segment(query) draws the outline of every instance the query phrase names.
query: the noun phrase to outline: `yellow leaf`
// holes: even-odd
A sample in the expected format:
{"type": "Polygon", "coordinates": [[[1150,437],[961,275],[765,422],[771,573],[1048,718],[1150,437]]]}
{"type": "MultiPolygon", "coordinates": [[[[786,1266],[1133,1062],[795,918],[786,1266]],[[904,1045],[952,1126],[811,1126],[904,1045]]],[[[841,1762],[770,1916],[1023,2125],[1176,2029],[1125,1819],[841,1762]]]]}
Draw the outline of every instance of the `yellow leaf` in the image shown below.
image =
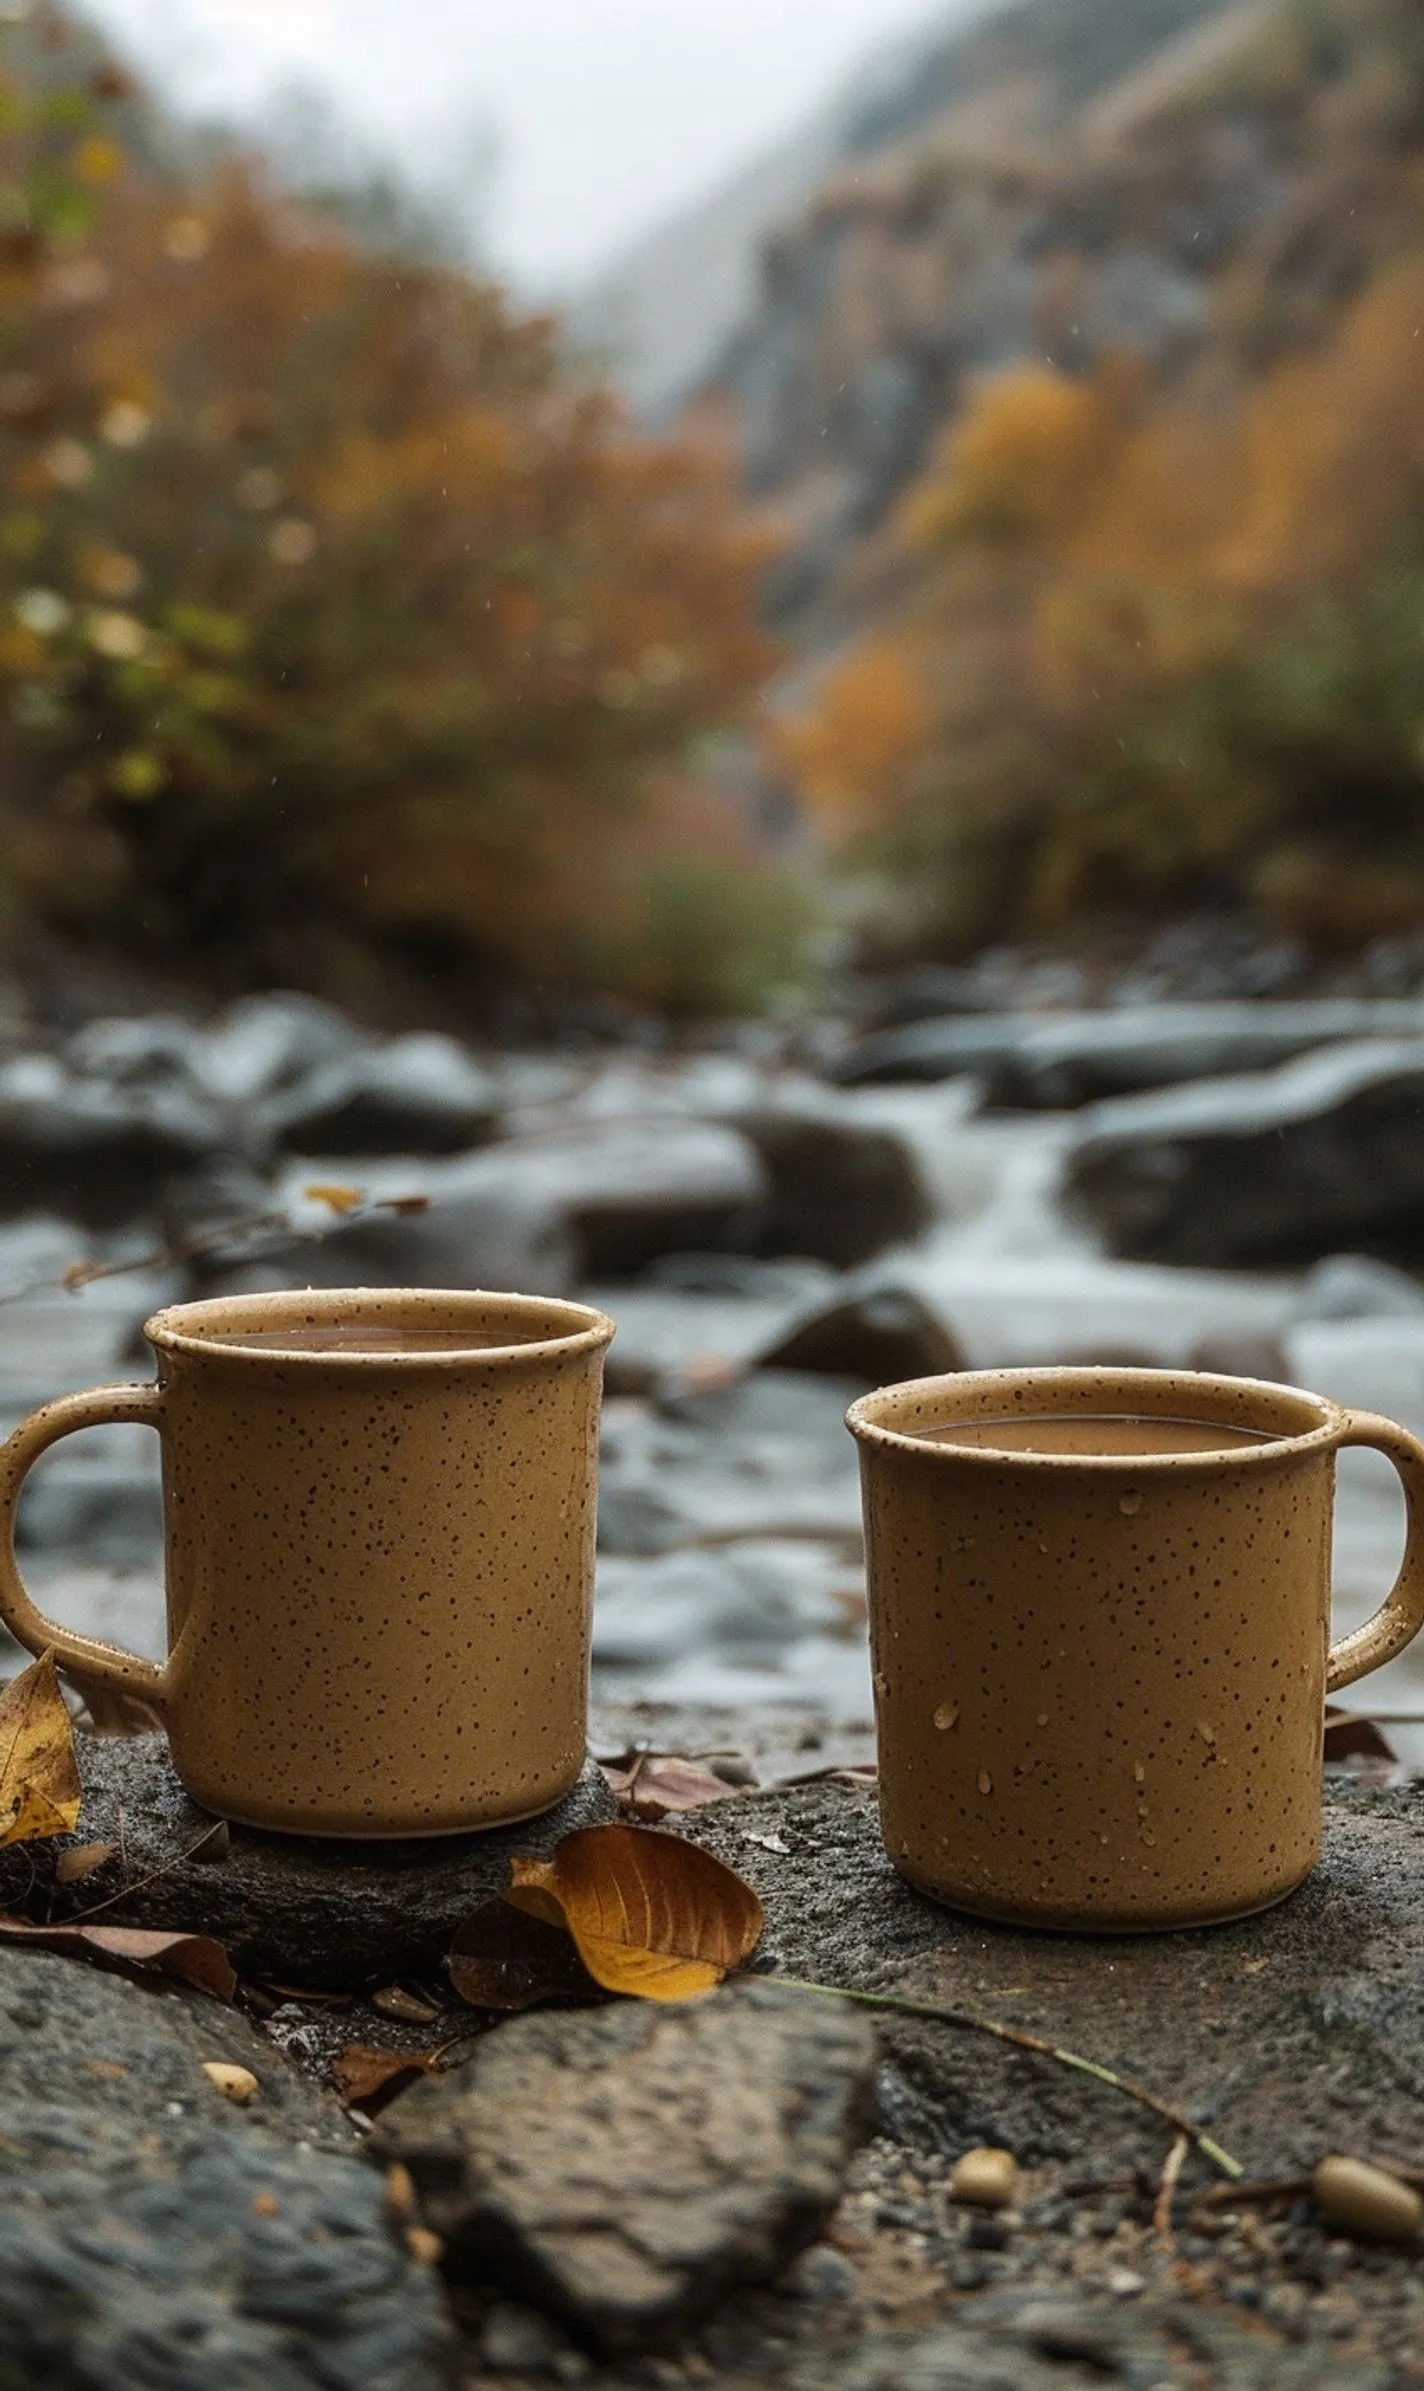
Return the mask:
{"type": "Polygon", "coordinates": [[[689,1999],[719,1983],[752,1952],[762,1932],[763,1911],[755,1893],[737,1874],[699,1846],[675,1836],[618,1824],[581,1830],[565,1838],[551,1860],[514,1859],[508,1901],[546,1919],[555,1912],[565,1924],[589,1973],[607,1990],[670,2003],[689,1999]]]}
{"type": "Polygon", "coordinates": [[[0,1694],[0,1846],[72,1832],[80,1815],[81,1793],[71,1721],[60,1691],[53,1654],[48,1652],[0,1694]]]}
{"type": "Polygon", "coordinates": [[[310,1200],[323,1203],[339,1215],[346,1215],[360,1208],[365,1200],[362,1191],[341,1184],[315,1183],[304,1188],[304,1195],[310,1200]]]}

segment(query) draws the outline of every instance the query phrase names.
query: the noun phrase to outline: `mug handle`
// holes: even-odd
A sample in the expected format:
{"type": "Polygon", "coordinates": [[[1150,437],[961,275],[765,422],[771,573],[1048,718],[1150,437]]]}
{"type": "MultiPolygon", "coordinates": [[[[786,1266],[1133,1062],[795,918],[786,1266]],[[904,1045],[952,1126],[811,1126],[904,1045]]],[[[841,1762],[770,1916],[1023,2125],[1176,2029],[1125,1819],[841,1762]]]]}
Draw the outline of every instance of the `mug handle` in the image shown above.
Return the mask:
{"type": "Polygon", "coordinates": [[[1348,1410],[1338,1448],[1363,1447],[1383,1452],[1394,1465],[1402,1481],[1408,1508],[1407,1542],[1398,1577],[1383,1607],[1365,1624],[1329,1648],[1325,1691],[1331,1695],[1399,1655],[1424,1625],[1424,1447],[1412,1434],[1380,1415],[1348,1410]]]}
{"type": "Polygon", "coordinates": [[[77,1675],[138,1698],[161,1711],[166,1693],[165,1671],[159,1665],[46,1618],[36,1607],[21,1582],[14,1553],[15,1513],[23,1482],[36,1459],[63,1435],[94,1425],[139,1422],[160,1428],[164,1397],[154,1384],[132,1384],[94,1389],[66,1396],[39,1407],[17,1427],[0,1450],[0,1618],[21,1644],[37,1656],[49,1651],[77,1675]]]}

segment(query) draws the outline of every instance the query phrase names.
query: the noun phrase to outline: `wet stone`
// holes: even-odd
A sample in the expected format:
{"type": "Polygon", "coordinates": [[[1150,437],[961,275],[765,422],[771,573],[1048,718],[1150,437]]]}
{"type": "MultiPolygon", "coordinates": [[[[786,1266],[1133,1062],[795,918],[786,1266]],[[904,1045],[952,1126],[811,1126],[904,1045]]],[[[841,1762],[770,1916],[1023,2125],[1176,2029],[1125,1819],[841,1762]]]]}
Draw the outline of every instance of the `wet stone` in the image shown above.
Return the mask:
{"type": "Polygon", "coordinates": [[[217,1861],[192,1855],[213,1818],[189,1799],[173,1771],[163,1737],[84,1737],[79,1745],[84,1798],[78,1842],[112,1844],[115,1856],[75,1886],[55,1885],[52,1865],[66,1844],[17,1846],[0,1852],[0,1906],[58,1919],[108,1897],[127,1881],[135,1890],[105,1907],[106,1922],[204,1932],[221,1941],[241,1975],[330,1989],[358,1989],[438,1972],[456,1929],[473,1908],[504,1891],[513,1854],[548,1855],[565,1834],[615,1816],[613,1795],[592,1760],[569,1796],[543,1817],[469,1836],[373,1843],[281,1836],[233,1824],[227,1856],[217,1861]]]}
{"type": "Polygon", "coordinates": [[[0,1957],[0,2383],[4,2391],[128,2391],[347,2391],[437,2391],[449,2336],[435,2278],[409,2254],[388,2217],[383,2182],[358,2156],[355,2133],[334,2102],[298,2076],[280,2052],[237,2013],[181,1989],[142,1986],[65,1958],[6,1948],[0,1957]],[[203,2072],[206,2062],[248,2067],[258,2082],[254,2098],[236,2109],[203,2072]]]}
{"type": "Polygon", "coordinates": [[[849,2161],[872,2122],[876,2038],[871,2024],[849,2008],[753,1981],[676,2009],[640,2003],[514,2019],[484,2039],[466,2067],[424,2080],[377,2121],[370,2155],[409,2167],[427,2220],[446,2241],[446,2270],[561,2316],[605,2352],[647,2347],[667,2337],[734,2287],[770,2278],[819,2235],[842,2190],[849,2161]]]}

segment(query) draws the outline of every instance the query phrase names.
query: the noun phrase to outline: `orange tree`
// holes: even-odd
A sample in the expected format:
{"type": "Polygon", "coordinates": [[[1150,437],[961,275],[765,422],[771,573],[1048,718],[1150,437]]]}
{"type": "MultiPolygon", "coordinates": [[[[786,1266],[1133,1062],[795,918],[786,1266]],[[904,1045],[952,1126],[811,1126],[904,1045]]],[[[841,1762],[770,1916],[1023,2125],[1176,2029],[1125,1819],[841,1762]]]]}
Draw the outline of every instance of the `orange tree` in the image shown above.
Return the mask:
{"type": "Polygon", "coordinates": [[[250,167],[227,161],[198,184],[175,177],[134,97],[73,30],[52,19],[48,42],[12,28],[0,101],[0,199],[8,242],[0,364],[0,673],[9,693],[1,736],[12,911],[225,979],[294,978],[360,999],[412,966],[469,995],[511,980],[558,995],[603,978],[674,1004],[742,1001],[793,960],[800,912],[758,872],[730,809],[696,798],[698,741],[746,714],[769,662],[753,611],[762,551],[742,527],[729,473],[716,453],[637,437],[611,396],[568,367],[551,320],[518,315],[498,289],[437,265],[363,251],[338,223],[284,201],[250,167]],[[700,960],[689,979],[657,940],[651,893],[689,816],[702,820],[700,960]]]}

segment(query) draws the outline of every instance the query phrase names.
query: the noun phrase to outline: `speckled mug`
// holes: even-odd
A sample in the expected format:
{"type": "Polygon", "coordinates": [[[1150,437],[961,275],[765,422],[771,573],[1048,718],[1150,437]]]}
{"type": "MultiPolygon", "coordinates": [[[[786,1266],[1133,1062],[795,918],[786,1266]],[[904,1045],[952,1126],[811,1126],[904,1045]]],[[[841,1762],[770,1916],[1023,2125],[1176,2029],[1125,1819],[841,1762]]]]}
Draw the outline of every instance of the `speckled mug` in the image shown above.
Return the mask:
{"type": "Polygon", "coordinates": [[[999,1921],[1080,1931],[1130,1931],[1192,1926],[1251,1913],[1282,1899],[1308,1874],[1320,1846],[1323,1698],[1398,1655],[1424,1623],[1424,1447],[1398,1425],[1284,1386],[1198,1373],[1085,1367],[984,1371],[913,1381],[865,1395],[847,1416],[861,1449],[884,1838],[891,1861],[915,1886],[958,1908],[999,1921]],[[1361,1444],[1386,1452],[1404,1481],[1410,1524],[1404,1564],[1389,1599],[1368,1625],[1328,1646],[1335,1454],[1361,1444]],[[1018,1412],[1183,1417],[1262,1432],[1269,1440],[1217,1451],[1119,1456],[1000,1451],[925,1441],[923,1431],[956,1420],[1004,1419],[1018,1412]]]}
{"type": "Polygon", "coordinates": [[[395,1838],[459,1833],[539,1814],[572,1787],[584,1763],[599,1398],[611,1320],[576,1303],[480,1292],[353,1289],[235,1297],[169,1307],[145,1324],[157,1357],[157,1384],[108,1387],[62,1398],[32,1413],[0,1451],[0,1617],[33,1653],[50,1649],[82,1678],[136,1695],[164,1718],[178,1775],[205,1808],[258,1827],[323,1836],[395,1838]],[[24,1591],[13,1558],[14,1509],[28,1468],[61,1435],[92,1424],[140,1421],[162,1433],[169,1655],[161,1667],[42,1617],[24,1591]],[[471,1336],[470,1350],[321,1352],[214,1340],[351,1324],[471,1336]]]}

